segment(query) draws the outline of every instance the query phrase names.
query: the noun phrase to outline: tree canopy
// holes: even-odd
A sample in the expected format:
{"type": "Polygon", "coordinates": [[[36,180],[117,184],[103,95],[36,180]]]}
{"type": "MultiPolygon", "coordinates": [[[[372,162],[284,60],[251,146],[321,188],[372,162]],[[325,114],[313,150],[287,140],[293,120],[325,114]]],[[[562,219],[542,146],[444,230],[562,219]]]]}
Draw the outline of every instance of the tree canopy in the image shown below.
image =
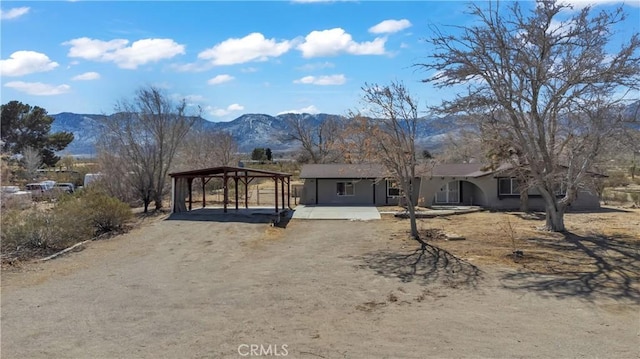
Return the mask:
{"type": "Polygon", "coordinates": [[[11,101],[1,106],[1,125],[0,132],[3,143],[2,150],[13,154],[22,154],[27,148],[36,149],[42,158],[42,162],[48,166],[54,166],[60,158],[54,154],[57,151],[61,151],[72,142],[74,138],[73,133],[67,132],[60,132],[50,133],[52,123],[54,119],[47,115],[47,111],[41,107],[24,104],[18,101],[11,101]]]}
{"type": "Polygon", "coordinates": [[[475,125],[494,158],[510,163],[519,171],[526,174],[530,186],[536,188],[545,201],[547,230],[564,231],[564,212],[586,185],[596,159],[606,142],[622,128],[626,119],[623,113],[625,100],[638,100],[629,95],[637,92],[640,81],[640,38],[636,32],[613,52],[611,44],[615,28],[626,19],[623,10],[597,12],[589,7],[578,10],[554,1],[538,1],[533,4],[510,3],[504,7],[497,2],[468,5],[476,21],[471,25],[456,27],[457,31],[449,34],[436,27],[429,41],[434,47],[429,62],[415,65],[433,73],[425,80],[439,88],[463,86],[467,89],[438,107],[445,114],[464,114],[466,119],[475,125]],[[530,11],[521,7],[532,5],[530,11]],[[561,186],[566,191],[557,192],[561,186]]]}
{"type": "Polygon", "coordinates": [[[353,136],[345,139],[346,151],[359,151],[359,143],[367,143],[366,154],[357,155],[381,163],[385,166],[389,177],[397,182],[408,211],[410,221],[411,235],[414,239],[421,243],[424,250],[426,244],[420,237],[417,226],[416,215],[417,192],[415,186],[416,171],[418,163],[415,143],[419,116],[419,108],[417,99],[413,97],[402,82],[393,82],[388,85],[370,84],[366,83],[362,88],[363,93],[362,100],[368,111],[368,116],[364,116],[358,111],[354,111],[351,115],[351,124],[348,133],[353,136]]]}
{"type": "Polygon", "coordinates": [[[141,201],[146,213],[152,200],[157,210],[163,207],[163,198],[167,191],[167,182],[168,174],[179,147],[198,118],[187,114],[187,106],[185,100],[175,103],[163,90],[150,86],[140,88],[131,99],[125,99],[116,104],[116,115],[105,119],[100,124],[101,137],[99,141],[100,157],[106,176],[114,181],[125,179],[141,201]]]}

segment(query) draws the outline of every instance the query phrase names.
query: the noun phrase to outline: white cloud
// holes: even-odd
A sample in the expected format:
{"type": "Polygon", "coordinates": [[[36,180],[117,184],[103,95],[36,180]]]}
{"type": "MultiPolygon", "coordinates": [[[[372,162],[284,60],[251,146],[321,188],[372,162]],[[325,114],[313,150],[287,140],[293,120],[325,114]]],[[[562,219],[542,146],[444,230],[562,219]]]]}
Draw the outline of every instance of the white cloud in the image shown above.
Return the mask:
{"type": "Polygon", "coordinates": [[[59,66],[58,63],[51,61],[47,55],[38,52],[30,51],[16,51],[10,55],[10,58],[5,60],[0,60],[0,72],[1,76],[20,76],[33,73],[49,71],[59,66]]]}
{"type": "Polygon", "coordinates": [[[253,73],[258,71],[258,68],[252,67],[249,67],[241,69],[242,72],[245,73],[253,73]]]}
{"type": "Polygon", "coordinates": [[[323,62],[321,63],[314,63],[306,64],[297,68],[298,70],[305,71],[312,71],[324,69],[329,68],[334,68],[335,66],[336,65],[330,62],[323,62]]]}
{"type": "Polygon", "coordinates": [[[211,64],[205,63],[189,63],[185,64],[173,64],[169,66],[179,72],[202,72],[211,69],[211,64]]]}
{"type": "Polygon", "coordinates": [[[300,79],[294,81],[294,83],[304,84],[323,85],[341,85],[345,83],[347,78],[342,74],[338,74],[340,75],[319,76],[318,77],[314,76],[306,76],[300,79]]]}
{"type": "Polygon", "coordinates": [[[232,104],[223,109],[209,106],[206,109],[209,114],[216,117],[223,117],[228,115],[233,112],[240,111],[244,110],[244,106],[237,104],[232,104]]]}
{"type": "Polygon", "coordinates": [[[290,113],[299,114],[306,113],[311,114],[315,114],[319,113],[319,110],[313,105],[311,105],[300,109],[296,109],[279,112],[277,115],[287,114],[290,113]]]}
{"type": "Polygon", "coordinates": [[[617,0],[567,0],[563,2],[568,5],[572,5],[575,9],[579,9],[583,8],[587,6],[594,6],[610,4],[623,4],[638,7],[640,7],[640,1],[636,0],[629,0],[625,1],[617,0]]]}
{"type": "Polygon", "coordinates": [[[7,11],[3,10],[0,10],[0,19],[3,20],[9,20],[17,18],[26,14],[30,11],[30,7],[21,7],[17,8],[12,8],[7,11]]]}
{"type": "Polygon", "coordinates": [[[72,80],[77,81],[83,81],[96,80],[101,78],[100,74],[96,72],[87,72],[76,76],[72,78],[72,80]]]}
{"type": "Polygon", "coordinates": [[[388,33],[394,33],[403,30],[412,26],[411,22],[405,18],[400,20],[385,20],[372,27],[367,30],[371,33],[377,34],[388,33]]]}
{"type": "Polygon", "coordinates": [[[204,96],[200,95],[193,94],[191,95],[187,95],[183,97],[177,96],[176,97],[180,99],[183,99],[189,103],[194,104],[201,103],[207,100],[206,99],[204,96]]]}
{"type": "Polygon", "coordinates": [[[171,39],[143,39],[134,42],[128,47],[129,41],[125,39],[116,39],[108,41],[97,40],[84,37],[64,42],[63,45],[71,46],[68,56],[88,60],[103,62],[112,62],[117,64],[120,68],[129,69],[136,69],[138,66],[174,57],[185,53],[185,46],[177,43],[171,39]]]}
{"type": "Polygon", "coordinates": [[[334,29],[319,31],[313,31],[306,36],[304,42],[297,46],[298,50],[302,51],[303,57],[308,58],[323,56],[334,56],[342,53],[346,53],[354,55],[381,55],[385,54],[384,46],[387,38],[377,38],[372,41],[359,43],[354,41],[351,35],[347,33],[341,28],[334,28],[334,29]]]}
{"type": "Polygon", "coordinates": [[[278,42],[274,39],[267,39],[260,33],[252,33],[242,38],[230,38],[202,52],[198,56],[199,59],[211,60],[214,65],[229,65],[240,64],[255,61],[265,61],[271,57],[277,57],[289,51],[292,46],[292,42],[288,41],[284,41],[278,42]]]}
{"type": "Polygon", "coordinates": [[[231,81],[235,79],[233,76],[226,74],[222,74],[214,77],[209,80],[208,81],[207,83],[211,85],[216,85],[231,81]]]}
{"type": "Polygon", "coordinates": [[[20,92],[23,92],[32,95],[42,96],[46,96],[57,95],[66,93],[70,91],[70,86],[65,84],[57,86],[38,82],[33,82],[13,81],[5,84],[5,87],[12,88],[20,92]]]}

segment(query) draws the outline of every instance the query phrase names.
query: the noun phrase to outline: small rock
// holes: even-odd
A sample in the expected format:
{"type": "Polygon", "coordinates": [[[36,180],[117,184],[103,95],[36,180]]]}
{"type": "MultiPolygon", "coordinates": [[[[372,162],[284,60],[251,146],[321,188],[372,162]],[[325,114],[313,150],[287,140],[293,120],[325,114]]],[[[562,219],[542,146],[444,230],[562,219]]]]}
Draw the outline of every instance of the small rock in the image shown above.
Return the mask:
{"type": "Polygon", "coordinates": [[[460,235],[454,234],[446,234],[446,240],[452,241],[461,240],[466,240],[466,238],[460,235]]]}

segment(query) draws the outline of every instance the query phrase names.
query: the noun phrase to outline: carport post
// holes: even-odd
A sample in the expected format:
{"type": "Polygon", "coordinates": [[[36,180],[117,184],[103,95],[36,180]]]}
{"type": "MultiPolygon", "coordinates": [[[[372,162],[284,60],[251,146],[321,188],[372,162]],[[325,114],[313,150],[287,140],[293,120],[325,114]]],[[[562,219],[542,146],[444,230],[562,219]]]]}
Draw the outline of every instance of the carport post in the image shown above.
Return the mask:
{"type": "Polygon", "coordinates": [[[276,176],[274,177],[275,183],[275,211],[277,214],[278,210],[278,177],[276,176]]]}
{"type": "Polygon", "coordinates": [[[281,190],[282,206],[283,211],[285,208],[285,190],[284,181],[284,177],[281,177],[281,190]]]}
{"type": "Polygon", "coordinates": [[[291,208],[290,204],[291,194],[291,188],[290,177],[287,177],[287,195],[288,193],[287,200],[287,206],[290,210],[291,208]]]}
{"type": "Polygon", "coordinates": [[[248,209],[248,188],[249,186],[248,173],[249,172],[245,171],[245,176],[244,180],[245,188],[245,209],[248,209]]]}
{"type": "Polygon", "coordinates": [[[228,192],[228,180],[226,168],[223,173],[223,208],[224,208],[223,212],[226,213],[227,213],[228,192]]]}
{"type": "Polygon", "coordinates": [[[176,181],[176,177],[172,177],[171,186],[171,213],[175,213],[176,197],[175,199],[176,194],[175,193],[176,181]]]}
{"type": "Polygon", "coordinates": [[[201,177],[202,185],[202,191],[203,195],[202,200],[202,208],[205,208],[206,204],[206,196],[205,185],[206,185],[204,177],[201,177]]]}
{"type": "Polygon", "coordinates": [[[189,178],[188,180],[189,198],[189,211],[193,210],[192,209],[192,186],[193,178],[189,178]]]}
{"type": "Polygon", "coordinates": [[[238,210],[239,195],[238,194],[238,181],[237,172],[236,172],[234,177],[235,187],[235,209],[238,210]]]}

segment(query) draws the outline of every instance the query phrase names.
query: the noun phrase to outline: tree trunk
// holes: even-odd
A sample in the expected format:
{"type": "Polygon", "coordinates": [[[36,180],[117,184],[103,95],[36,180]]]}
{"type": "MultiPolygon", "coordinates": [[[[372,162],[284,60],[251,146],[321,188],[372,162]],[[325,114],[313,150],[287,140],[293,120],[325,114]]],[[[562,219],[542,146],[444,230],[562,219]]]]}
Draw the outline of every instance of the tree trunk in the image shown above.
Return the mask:
{"type": "Polygon", "coordinates": [[[417,222],[415,212],[415,208],[412,203],[408,203],[407,207],[408,209],[410,222],[411,234],[412,238],[417,239],[419,239],[420,236],[417,227],[417,222]]]}
{"type": "Polygon", "coordinates": [[[404,198],[407,200],[407,207],[409,214],[411,233],[411,237],[415,240],[420,243],[423,250],[426,249],[426,243],[421,238],[417,226],[417,222],[416,218],[415,207],[412,201],[412,198],[407,198],[408,196],[404,198]]]}
{"type": "Polygon", "coordinates": [[[546,209],[546,218],[545,229],[550,231],[559,232],[565,232],[564,218],[564,214],[567,207],[560,205],[551,205],[547,204],[546,209]]]}
{"type": "Polygon", "coordinates": [[[526,189],[520,191],[520,211],[523,212],[529,212],[529,201],[528,190],[526,189]]]}

